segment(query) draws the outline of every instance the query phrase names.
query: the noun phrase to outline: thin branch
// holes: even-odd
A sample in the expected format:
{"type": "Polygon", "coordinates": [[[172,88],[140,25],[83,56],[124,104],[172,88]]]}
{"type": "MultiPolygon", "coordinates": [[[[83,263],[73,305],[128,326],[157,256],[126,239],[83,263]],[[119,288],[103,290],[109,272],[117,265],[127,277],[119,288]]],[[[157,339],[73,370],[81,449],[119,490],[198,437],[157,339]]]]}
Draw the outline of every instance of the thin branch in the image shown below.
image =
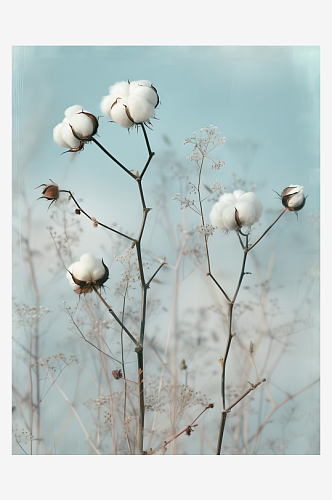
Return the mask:
{"type": "Polygon", "coordinates": [[[266,381],[266,379],[264,378],[255,384],[251,384],[251,387],[240,397],[231,405],[225,410],[223,410],[227,413],[230,412],[233,407],[235,406],[243,399],[252,391],[257,388],[260,384],[266,381]]]}
{"type": "Polygon", "coordinates": [[[151,160],[155,154],[151,149],[146,131],[144,126],[142,122],[141,127],[143,132],[147,147],[149,155],[149,157],[143,170],[140,176],[140,179],[142,179],[149,165],[151,160]]]}
{"type": "Polygon", "coordinates": [[[163,444],[162,446],[157,449],[153,451],[148,452],[147,454],[150,455],[154,454],[160,450],[163,449],[166,451],[165,447],[174,440],[185,432],[190,436],[191,430],[192,432],[192,427],[195,427],[199,424],[195,425],[194,424],[203,413],[208,409],[214,408],[214,404],[211,403],[195,418],[191,424],[190,424],[183,430],[171,439],[163,444]]]}
{"type": "Polygon", "coordinates": [[[71,320],[80,333],[84,340],[101,353],[113,360],[119,363],[122,363],[114,357],[101,350],[98,346],[94,345],[93,343],[86,339],[86,338],[76,323],[72,316],[71,315],[71,320]]]}
{"type": "Polygon", "coordinates": [[[106,155],[110,158],[119,166],[128,174],[133,178],[136,179],[136,176],[129,170],[123,165],[114,157],[93,137],[91,139],[106,155]]]}
{"type": "MultiPolygon", "coordinates": [[[[96,221],[98,224],[99,225],[128,239],[134,242],[137,241],[133,238],[129,237],[129,236],[114,229],[96,220],[96,221]]],[[[74,197],[71,191],[69,190],[62,190],[62,192],[68,192],[76,205],[80,211],[81,212],[87,217],[91,220],[92,220],[91,216],[88,215],[82,208],[74,197]]]]}
{"type": "Polygon", "coordinates": [[[294,394],[292,395],[287,396],[284,400],[274,406],[263,421],[256,430],[252,436],[248,439],[248,443],[250,443],[254,438],[258,436],[263,428],[269,420],[271,417],[278,409],[289,401],[305,391],[320,381],[320,378],[318,378],[309,384],[305,387],[294,394]]]}
{"type": "Polygon", "coordinates": [[[150,284],[153,280],[162,267],[166,264],[168,263],[164,262],[158,267],[158,269],[156,271],[150,279],[146,284],[146,285],[148,288],[150,284]]]}
{"type": "Polygon", "coordinates": [[[58,389],[67,403],[68,403],[71,408],[81,427],[87,439],[94,450],[98,455],[101,455],[99,450],[96,447],[92,441],[85,427],[76,410],[72,404],[63,390],[53,378],[48,367],[48,365],[45,369],[51,381],[58,389]]]}
{"type": "Polygon", "coordinates": [[[100,299],[114,318],[127,334],[139,349],[143,347],[140,344],[133,336],[124,325],[114,312],[112,308],[106,302],[98,291],[92,283],[91,286],[100,299]]]}
{"type": "Polygon", "coordinates": [[[248,252],[253,249],[256,245],[266,234],[281,217],[287,210],[287,209],[288,208],[284,207],[279,215],[275,220],[260,237],[257,239],[255,243],[251,245],[246,249],[243,251],[248,252]]]}

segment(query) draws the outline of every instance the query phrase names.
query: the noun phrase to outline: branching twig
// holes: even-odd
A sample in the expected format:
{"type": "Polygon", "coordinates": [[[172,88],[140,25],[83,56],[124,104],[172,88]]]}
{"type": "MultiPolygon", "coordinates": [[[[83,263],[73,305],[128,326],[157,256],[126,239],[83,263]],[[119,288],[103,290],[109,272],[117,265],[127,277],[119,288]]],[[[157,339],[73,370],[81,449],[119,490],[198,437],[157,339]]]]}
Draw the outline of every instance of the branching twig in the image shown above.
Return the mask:
{"type": "Polygon", "coordinates": [[[174,440],[181,435],[186,432],[189,437],[190,435],[193,427],[195,427],[199,424],[195,425],[194,424],[203,413],[208,409],[214,408],[214,404],[211,403],[195,418],[191,424],[190,424],[183,430],[171,439],[163,444],[162,446],[153,451],[147,452],[148,456],[154,454],[160,450],[163,449],[165,453],[166,449],[166,446],[174,440]]]}

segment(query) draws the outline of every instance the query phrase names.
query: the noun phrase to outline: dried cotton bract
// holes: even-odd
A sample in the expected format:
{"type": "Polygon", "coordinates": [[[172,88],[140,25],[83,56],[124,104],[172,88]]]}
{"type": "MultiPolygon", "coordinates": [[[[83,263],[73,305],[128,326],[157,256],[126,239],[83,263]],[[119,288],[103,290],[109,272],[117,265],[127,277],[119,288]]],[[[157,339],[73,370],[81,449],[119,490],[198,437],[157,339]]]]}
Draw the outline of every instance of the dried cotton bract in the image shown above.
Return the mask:
{"type": "Polygon", "coordinates": [[[142,80],[130,82],[117,82],[109,88],[109,95],[104,97],[100,104],[100,108],[103,114],[110,117],[116,123],[123,127],[128,129],[135,124],[147,123],[150,124],[150,119],[154,117],[155,109],[159,103],[159,97],[157,91],[150,81],[146,80],[142,80]]]}
{"type": "Polygon", "coordinates": [[[59,197],[59,193],[64,191],[60,190],[59,189],[58,185],[50,179],[51,183],[49,184],[42,184],[36,188],[34,189],[38,189],[40,187],[44,187],[43,191],[42,192],[42,196],[37,199],[41,199],[43,198],[50,201],[51,199],[51,202],[48,208],[56,201],[57,201],[59,197]]]}
{"type": "Polygon", "coordinates": [[[94,115],[86,111],[79,105],[75,105],[66,109],[65,113],[65,117],[62,122],[57,125],[53,130],[53,139],[60,147],[69,148],[69,152],[76,152],[82,150],[85,142],[91,140],[92,136],[95,135],[98,129],[98,120],[94,115]]]}
{"type": "Polygon", "coordinates": [[[94,288],[90,285],[94,285],[96,289],[100,288],[109,278],[109,271],[102,259],[95,258],[91,253],[87,253],[82,255],[79,261],[72,264],[67,271],[66,276],[72,289],[78,294],[84,293],[91,293],[94,288]]]}
{"type": "Polygon", "coordinates": [[[254,193],[250,192],[246,193],[241,190],[236,190],[232,193],[226,193],[221,196],[218,201],[213,207],[210,214],[211,224],[224,231],[233,230],[238,230],[243,226],[251,227],[254,223],[258,221],[263,211],[263,206],[254,193]]]}

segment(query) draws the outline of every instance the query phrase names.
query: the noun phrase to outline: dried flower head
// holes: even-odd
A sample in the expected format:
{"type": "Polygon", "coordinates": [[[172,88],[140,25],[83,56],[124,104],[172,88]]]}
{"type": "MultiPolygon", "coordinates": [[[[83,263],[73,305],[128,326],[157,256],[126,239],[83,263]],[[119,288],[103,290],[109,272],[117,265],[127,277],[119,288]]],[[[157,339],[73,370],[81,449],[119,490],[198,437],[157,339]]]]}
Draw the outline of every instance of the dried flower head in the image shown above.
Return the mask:
{"type": "Polygon", "coordinates": [[[113,377],[117,380],[122,378],[123,375],[122,374],[121,368],[120,370],[116,369],[117,370],[113,370],[112,373],[113,377]]]}
{"type": "Polygon", "coordinates": [[[36,188],[34,189],[37,189],[43,186],[44,188],[42,192],[42,196],[37,199],[41,199],[43,198],[47,200],[51,200],[51,202],[48,208],[49,209],[52,204],[56,201],[58,200],[60,191],[61,192],[67,192],[59,189],[58,185],[55,183],[50,179],[51,183],[49,184],[42,184],[36,188]]]}
{"type": "Polygon", "coordinates": [[[187,369],[187,365],[186,364],[185,359],[183,359],[180,364],[179,366],[180,370],[185,370],[187,369]]]}

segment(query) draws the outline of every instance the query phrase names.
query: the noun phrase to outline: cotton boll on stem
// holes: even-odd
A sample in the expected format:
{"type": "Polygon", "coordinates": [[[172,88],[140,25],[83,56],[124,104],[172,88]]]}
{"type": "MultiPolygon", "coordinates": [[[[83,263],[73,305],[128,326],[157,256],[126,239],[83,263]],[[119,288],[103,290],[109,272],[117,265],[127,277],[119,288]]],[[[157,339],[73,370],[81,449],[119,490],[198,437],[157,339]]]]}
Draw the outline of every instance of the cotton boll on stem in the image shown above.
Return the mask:
{"type": "Polygon", "coordinates": [[[125,105],[127,104],[126,100],[122,99],[119,98],[113,105],[111,109],[110,115],[113,121],[117,123],[119,125],[125,128],[129,128],[133,125],[133,121],[129,119],[127,115],[125,105]]]}
{"type": "Polygon", "coordinates": [[[65,116],[69,121],[74,114],[79,112],[83,110],[83,107],[79,105],[73,105],[65,110],[65,116]]]}
{"type": "Polygon", "coordinates": [[[256,217],[257,221],[261,216],[263,211],[263,206],[259,199],[257,197],[254,192],[247,192],[249,193],[245,193],[240,197],[241,201],[246,201],[252,203],[255,209],[256,217]]]}
{"type": "Polygon", "coordinates": [[[109,95],[103,97],[101,102],[100,104],[100,108],[102,113],[107,116],[111,116],[111,107],[114,101],[111,95],[109,95]]]}
{"type": "Polygon", "coordinates": [[[219,229],[225,231],[228,229],[225,225],[223,219],[223,212],[225,208],[230,205],[219,203],[214,204],[210,213],[210,218],[211,224],[215,226],[219,229]]]}
{"type": "Polygon", "coordinates": [[[256,217],[255,208],[253,204],[245,201],[242,201],[242,196],[236,204],[237,213],[236,214],[237,221],[242,228],[242,226],[251,227],[256,221],[256,217]]]}
{"type": "Polygon", "coordinates": [[[94,130],[93,122],[92,122],[91,118],[83,113],[75,113],[70,119],[70,124],[71,126],[74,130],[76,135],[81,137],[84,138],[91,136],[94,130]]]}
{"type": "Polygon", "coordinates": [[[142,98],[134,95],[128,97],[128,108],[130,115],[133,120],[135,124],[143,123],[154,116],[154,107],[149,102],[142,98]]]}
{"type": "Polygon", "coordinates": [[[239,226],[236,220],[235,213],[236,210],[234,206],[230,205],[223,210],[223,220],[224,224],[228,230],[238,230],[239,226]]]}
{"type": "Polygon", "coordinates": [[[128,82],[124,81],[120,82],[117,82],[113,85],[109,87],[109,94],[111,95],[115,94],[115,98],[119,96],[122,97],[128,96],[129,92],[130,85],[128,82]]]}
{"type": "Polygon", "coordinates": [[[70,127],[69,123],[64,123],[62,129],[61,133],[63,139],[68,145],[71,149],[75,149],[80,147],[81,143],[82,142],[75,138],[70,127]]]}
{"type": "Polygon", "coordinates": [[[130,87],[129,95],[131,96],[135,95],[144,99],[155,108],[158,104],[159,100],[158,95],[156,91],[152,86],[151,82],[146,80],[141,80],[139,81],[131,82],[130,87]]]}
{"type": "Polygon", "coordinates": [[[68,143],[63,139],[62,133],[63,123],[59,123],[53,130],[53,139],[55,143],[61,147],[67,148],[70,147],[68,143]]]}

